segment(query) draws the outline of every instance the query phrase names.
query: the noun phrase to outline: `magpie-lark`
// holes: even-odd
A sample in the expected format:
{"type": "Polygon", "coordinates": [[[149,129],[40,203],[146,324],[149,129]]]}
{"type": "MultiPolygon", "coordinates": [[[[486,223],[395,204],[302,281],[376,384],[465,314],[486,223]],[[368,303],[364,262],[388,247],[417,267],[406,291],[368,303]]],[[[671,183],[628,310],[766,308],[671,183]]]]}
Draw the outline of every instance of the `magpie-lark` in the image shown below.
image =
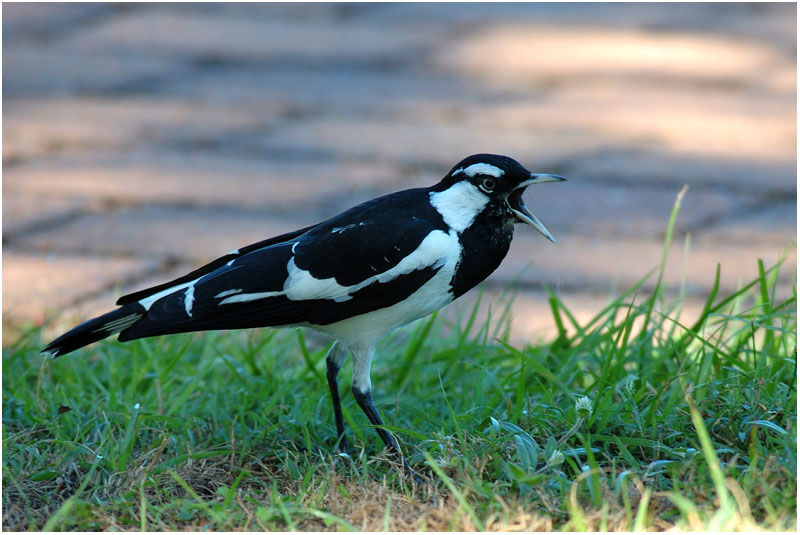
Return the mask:
{"type": "Polygon", "coordinates": [[[453,301],[491,274],[509,251],[515,222],[529,223],[550,241],[556,240],[523,202],[522,195],[528,185],[565,180],[556,175],[531,173],[511,157],[478,153],[459,162],[443,179],[432,187],[406,190],[373,199],[322,222],[237,249],[180,278],[120,297],[117,309],[83,323],[51,342],[43,351],[57,357],[119,332],[120,341],[180,332],[299,325],[327,333],[335,339],[326,359],[327,374],[340,448],[348,450],[336,377],[349,352],[353,357],[352,394],[387,446],[403,459],[397,440],[386,429],[371,397],[370,366],[378,341],[396,328],[427,315],[453,301]]]}

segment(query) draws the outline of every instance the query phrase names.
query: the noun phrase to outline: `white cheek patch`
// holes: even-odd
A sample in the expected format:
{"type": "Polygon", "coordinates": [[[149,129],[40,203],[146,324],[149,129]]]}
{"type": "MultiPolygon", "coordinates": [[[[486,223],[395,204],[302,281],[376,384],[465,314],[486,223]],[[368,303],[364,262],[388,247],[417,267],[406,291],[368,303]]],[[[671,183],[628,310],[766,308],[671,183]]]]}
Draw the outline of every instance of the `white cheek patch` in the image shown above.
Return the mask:
{"type": "Polygon", "coordinates": [[[460,168],[453,172],[451,176],[454,176],[460,172],[462,172],[468,176],[473,177],[478,174],[488,175],[497,178],[499,178],[504,175],[504,170],[501,169],[493,165],[485,163],[476,163],[464,168],[460,168]]]}
{"type": "Polygon", "coordinates": [[[469,226],[490,200],[487,196],[471,183],[464,181],[455,184],[443,192],[430,192],[430,203],[442,216],[447,225],[460,233],[469,226]]]}

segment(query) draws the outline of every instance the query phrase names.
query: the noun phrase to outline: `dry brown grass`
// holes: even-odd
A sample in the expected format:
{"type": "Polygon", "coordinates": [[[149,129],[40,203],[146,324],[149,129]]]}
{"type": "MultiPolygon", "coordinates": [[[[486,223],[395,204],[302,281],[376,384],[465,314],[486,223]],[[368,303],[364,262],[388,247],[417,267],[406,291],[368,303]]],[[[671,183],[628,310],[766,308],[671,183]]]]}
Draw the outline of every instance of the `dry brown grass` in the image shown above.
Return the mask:
{"type": "MultiPolygon", "coordinates": [[[[259,483],[274,485],[280,496],[302,495],[302,506],[332,514],[360,531],[474,531],[478,528],[446,486],[433,482],[404,489],[388,479],[359,481],[339,473],[334,466],[320,466],[320,471],[305,492],[301,492],[301,481],[289,478],[281,460],[272,457],[232,467],[230,458],[217,457],[188,461],[175,467],[174,474],[185,482],[198,497],[210,504],[224,500],[218,490],[230,488],[241,469],[246,469],[254,478],[242,480],[232,500],[238,507],[239,517],[235,524],[224,526],[228,531],[275,530],[274,522],[265,525],[256,513],[259,508],[275,505],[259,483]]],[[[156,475],[149,473],[158,452],[154,450],[138,457],[135,470],[108,475],[101,484],[97,474],[84,493],[85,501],[99,500],[107,503],[102,507],[87,507],[98,530],[136,531],[141,523],[140,492],[147,502],[146,527],[156,531],[221,529],[218,525],[204,516],[182,519],[174,514],[154,513],[152,509],[194,498],[179,483],[176,477],[165,472],[156,475]],[[118,497],[133,494],[124,507],[107,506],[118,497]],[[155,484],[141,485],[145,475],[155,484]]],[[[491,502],[488,515],[482,519],[484,531],[501,532],[554,531],[554,524],[570,529],[582,527],[591,531],[631,531],[634,527],[631,512],[607,489],[603,489],[603,506],[598,509],[578,501],[573,492],[570,498],[579,514],[581,524],[565,516],[564,507],[543,489],[537,489],[534,497],[527,500],[464,495],[470,500],[491,502]]],[[[48,482],[20,482],[4,489],[3,530],[41,529],[46,521],[75,490],[87,474],[74,463],[68,472],[48,482]]],[[[664,519],[664,513],[675,512],[675,506],[666,493],[653,492],[648,502],[645,529],[649,531],[702,531],[705,527],[698,516],[689,516],[689,525],[676,525],[664,519]]],[[[310,514],[294,515],[294,528],[303,531],[338,531],[341,525],[328,523],[310,514]]],[[[740,501],[740,515],[725,527],[734,531],[753,531],[759,528],[749,515],[746,501],[740,501]]],[[[629,483],[630,506],[634,516],[646,487],[638,480],[629,483]]],[[[387,457],[377,456],[366,463],[392,463],[387,457]]],[[[737,485],[730,481],[733,494],[737,495],[737,485]]],[[[710,496],[708,506],[714,506],[714,498],[710,496]]]]}

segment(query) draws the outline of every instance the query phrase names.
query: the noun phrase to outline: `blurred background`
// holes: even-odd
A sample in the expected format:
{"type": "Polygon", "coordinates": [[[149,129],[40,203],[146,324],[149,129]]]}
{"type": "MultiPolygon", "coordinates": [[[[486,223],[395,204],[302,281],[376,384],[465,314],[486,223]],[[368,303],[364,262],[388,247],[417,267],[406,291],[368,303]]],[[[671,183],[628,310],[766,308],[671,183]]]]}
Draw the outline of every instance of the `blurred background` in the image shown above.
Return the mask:
{"type": "MultiPolygon", "coordinates": [[[[783,253],[788,257],[780,288],[791,294],[796,263],[796,4],[754,4],[13,4],[3,3],[3,343],[12,342],[22,326],[47,323],[53,331],[111,308],[117,296],[182,274],[234,248],[319,221],[378,194],[436,183],[458,160],[477,151],[511,155],[533,171],[563,174],[570,182],[533,189],[529,205],[560,242],[556,247],[528,228],[519,227],[509,257],[485,285],[487,306],[515,280],[512,339],[519,342],[554,333],[543,284],[555,291],[581,320],[593,316],[613,293],[637,281],[658,264],[670,211],[681,186],[688,184],[665,276],[675,296],[685,281],[684,316],[696,315],[711,286],[717,261],[722,265],[722,294],[755,277],[759,257],[770,267],[783,253]]],[[[477,298],[474,291],[445,311],[450,318],[477,298]]]]}

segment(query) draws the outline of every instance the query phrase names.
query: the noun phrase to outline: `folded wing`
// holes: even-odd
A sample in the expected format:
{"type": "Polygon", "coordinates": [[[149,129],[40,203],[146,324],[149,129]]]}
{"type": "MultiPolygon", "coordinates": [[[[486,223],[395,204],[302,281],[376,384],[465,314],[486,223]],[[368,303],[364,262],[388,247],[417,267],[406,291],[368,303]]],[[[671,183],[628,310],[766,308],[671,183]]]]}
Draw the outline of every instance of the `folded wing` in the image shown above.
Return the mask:
{"type": "MultiPolygon", "coordinates": [[[[120,333],[121,341],[150,336],[179,332],[303,324],[325,325],[391,305],[410,296],[436,274],[452,251],[453,242],[442,226],[423,217],[382,217],[380,225],[360,215],[357,208],[299,234],[293,233],[284,241],[269,240],[266,246],[255,248],[224,261],[228,256],[209,264],[210,268],[198,270],[167,285],[134,294],[145,311],[141,318],[120,333]]],[[[132,297],[125,297],[119,302],[130,303],[132,297]]],[[[389,204],[386,208],[390,216],[393,209],[389,204]]]]}

